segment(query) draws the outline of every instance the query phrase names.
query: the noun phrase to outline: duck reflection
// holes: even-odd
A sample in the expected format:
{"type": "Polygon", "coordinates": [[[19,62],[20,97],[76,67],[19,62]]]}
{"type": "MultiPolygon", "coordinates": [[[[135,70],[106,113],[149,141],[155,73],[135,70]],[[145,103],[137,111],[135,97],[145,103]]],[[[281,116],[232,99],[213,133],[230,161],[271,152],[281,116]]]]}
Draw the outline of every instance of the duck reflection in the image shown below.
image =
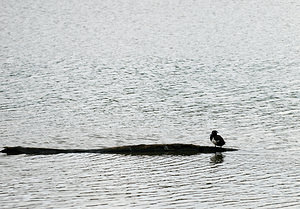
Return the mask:
{"type": "Polygon", "coordinates": [[[212,164],[216,164],[223,163],[224,159],[225,156],[221,153],[217,153],[219,152],[215,153],[210,159],[210,161],[212,164]]]}

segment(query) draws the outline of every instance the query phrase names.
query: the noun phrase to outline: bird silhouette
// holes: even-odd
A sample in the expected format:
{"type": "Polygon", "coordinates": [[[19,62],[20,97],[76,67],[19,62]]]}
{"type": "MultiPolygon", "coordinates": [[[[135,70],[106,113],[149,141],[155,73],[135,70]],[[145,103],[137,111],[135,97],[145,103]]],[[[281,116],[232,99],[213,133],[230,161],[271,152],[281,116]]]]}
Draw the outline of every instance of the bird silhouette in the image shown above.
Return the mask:
{"type": "Polygon", "coordinates": [[[225,143],[224,139],[219,135],[217,133],[219,132],[215,130],[213,130],[210,136],[210,141],[216,146],[218,146],[222,147],[225,143]]]}

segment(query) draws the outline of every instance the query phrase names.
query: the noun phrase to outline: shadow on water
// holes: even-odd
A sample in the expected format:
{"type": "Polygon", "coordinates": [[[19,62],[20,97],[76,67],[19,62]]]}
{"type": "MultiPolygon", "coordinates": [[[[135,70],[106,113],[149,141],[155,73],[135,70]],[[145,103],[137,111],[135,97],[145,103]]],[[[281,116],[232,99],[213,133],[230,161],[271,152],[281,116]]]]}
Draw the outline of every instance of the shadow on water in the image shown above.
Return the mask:
{"type": "Polygon", "coordinates": [[[221,153],[217,152],[215,154],[211,156],[210,161],[210,163],[215,164],[219,164],[224,162],[224,160],[225,156],[221,153]]]}

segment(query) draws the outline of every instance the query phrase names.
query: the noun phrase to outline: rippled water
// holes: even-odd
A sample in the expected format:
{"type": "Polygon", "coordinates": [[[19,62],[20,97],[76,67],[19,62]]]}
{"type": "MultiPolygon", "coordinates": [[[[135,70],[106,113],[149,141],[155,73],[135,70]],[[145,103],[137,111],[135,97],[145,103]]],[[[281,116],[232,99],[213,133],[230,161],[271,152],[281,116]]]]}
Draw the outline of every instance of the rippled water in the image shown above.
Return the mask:
{"type": "Polygon", "coordinates": [[[300,206],[299,148],[300,114],[300,5],[298,1],[188,1],[141,0],[105,1],[63,1],[51,0],[43,2],[29,0],[23,1],[5,1],[1,2],[0,19],[0,146],[24,146],[58,148],[99,148],[119,145],[163,143],[187,143],[210,145],[209,136],[212,129],[217,129],[227,142],[226,146],[240,149],[239,151],[220,155],[203,154],[191,156],[132,156],[100,154],[63,154],[48,156],[12,156],[0,155],[0,208],[234,208],[296,208],[300,206]]]}

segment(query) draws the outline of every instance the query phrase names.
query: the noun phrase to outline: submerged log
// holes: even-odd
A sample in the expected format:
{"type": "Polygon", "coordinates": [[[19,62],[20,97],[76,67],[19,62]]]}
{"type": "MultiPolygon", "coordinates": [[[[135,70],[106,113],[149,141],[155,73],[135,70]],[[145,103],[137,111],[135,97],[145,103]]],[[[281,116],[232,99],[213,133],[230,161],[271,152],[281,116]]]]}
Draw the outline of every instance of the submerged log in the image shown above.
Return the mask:
{"type": "Polygon", "coordinates": [[[211,153],[231,151],[237,151],[237,149],[231,148],[226,148],[206,146],[201,146],[189,144],[156,144],[148,145],[140,144],[142,145],[123,146],[107,148],[99,149],[61,149],[41,148],[23,147],[19,146],[15,147],[6,147],[0,152],[10,155],[26,154],[33,155],[44,155],[66,153],[100,153],[119,154],[142,155],[161,155],[165,154],[174,155],[191,155],[201,153],[211,153]]]}

